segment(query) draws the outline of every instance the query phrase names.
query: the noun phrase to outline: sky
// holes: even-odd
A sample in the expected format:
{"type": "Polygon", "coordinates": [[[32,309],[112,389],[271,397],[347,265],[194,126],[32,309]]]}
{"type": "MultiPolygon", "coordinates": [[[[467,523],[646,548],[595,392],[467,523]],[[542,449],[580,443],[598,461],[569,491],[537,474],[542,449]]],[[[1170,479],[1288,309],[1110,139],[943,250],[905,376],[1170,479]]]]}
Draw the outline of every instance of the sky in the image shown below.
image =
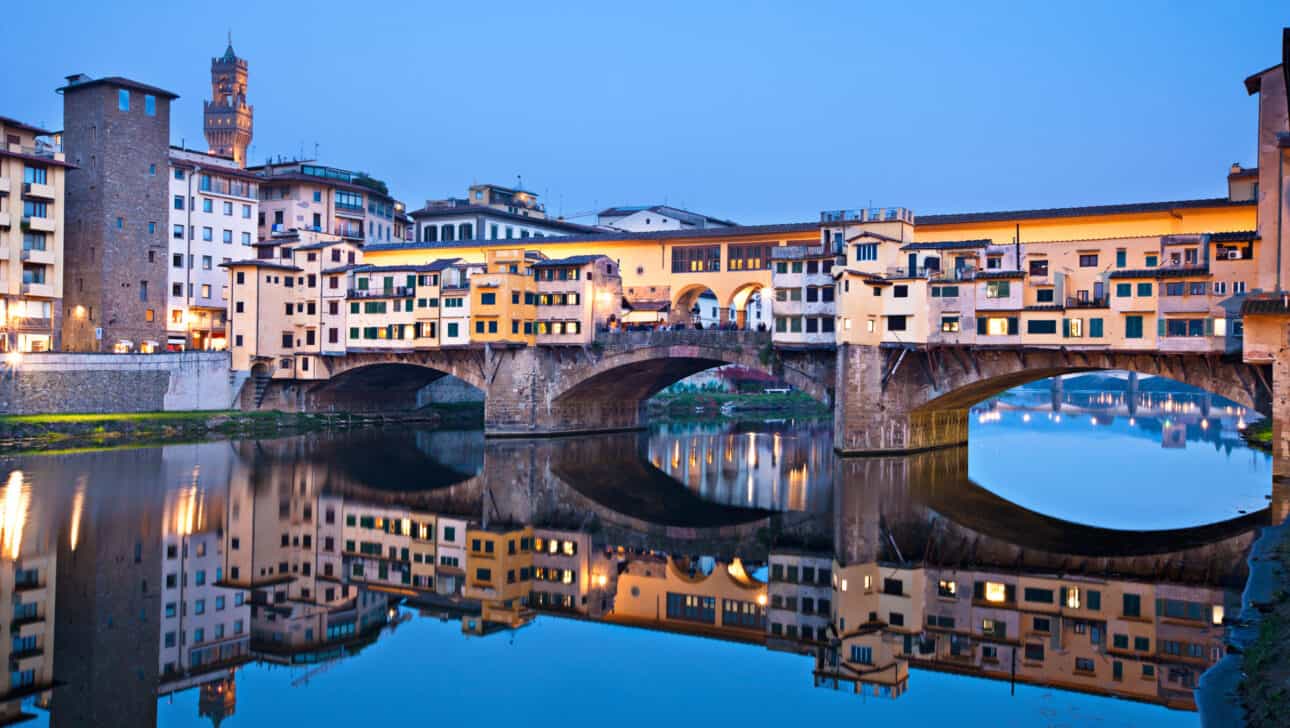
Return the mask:
{"type": "Polygon", "coordinates": [[[61,128],[61,98],[53,91],[72,73],[127,76],[180,94],[172,110],[172,143],[203,148],[201,102],[210,97],[209,59],[222,54],[230,29],[236,51],[250,62],[249,98],[256,112],[250,161],[315,154],[326,164],[371,173],[414,209],[429,199],[463,195],[472,182],[522,183],[543,196],[549,211],[586,223],[603,206],[668,203],[747,224],[811,221],[825,208],[901,205],[922,214],[1180,199],[1222,196],[1230,163],[1254,164],[1257,106],[1241,85],[1244,77],[1279,62],[1281,27],[1290,24],[1290,6],[1283,2],[897,3],[730,2],[568,3],[369,2],[249,3],[190,3],[174,0],[60,1],[55,15],[38,3],[20,3],[8,11],[5,63],[0,65],[0,115],[61,128]]]}

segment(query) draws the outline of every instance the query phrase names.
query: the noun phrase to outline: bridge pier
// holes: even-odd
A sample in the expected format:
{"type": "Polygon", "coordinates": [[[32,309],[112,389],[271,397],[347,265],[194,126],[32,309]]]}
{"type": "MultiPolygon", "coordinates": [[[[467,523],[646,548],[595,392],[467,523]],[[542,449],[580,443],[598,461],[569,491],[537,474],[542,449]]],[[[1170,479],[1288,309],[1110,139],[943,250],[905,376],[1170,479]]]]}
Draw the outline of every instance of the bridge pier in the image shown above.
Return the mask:
{"type": "MultiPolygon", "coordinates": [[[[916,361],[899,360],[900,354],[874,346],[844,344],[837,351],[834,417],[834,448],[845,455],[876,455],[919,451],[965,444],[968,438],[968,411],[965,406],[935,407],[928,405],[927,387],[913,377],[901,376],[901,367],[920,367],[916,361]]],[[[910,359],[921,355],[913,352],[910,359]]]]}

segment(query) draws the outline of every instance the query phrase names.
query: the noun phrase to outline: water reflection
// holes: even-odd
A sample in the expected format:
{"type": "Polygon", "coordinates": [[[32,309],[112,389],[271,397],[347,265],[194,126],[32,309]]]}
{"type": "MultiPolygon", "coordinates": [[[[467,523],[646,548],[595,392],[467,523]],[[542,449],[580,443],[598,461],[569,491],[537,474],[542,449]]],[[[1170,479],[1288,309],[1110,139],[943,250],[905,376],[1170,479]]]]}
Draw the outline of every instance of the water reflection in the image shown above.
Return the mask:
{"type": "MultiPolygon", "coordinates": [[[[275,717],[305,699],[298,689],[398,630],[417,614],[455,620],[463,635],[478,637],[520,629],[539,619],[564,617],[723,640],[800,655],[799,674],[818,686],[935,702],[910,668],[1039,684],[1193,710],[1194,681],[1220,655],[1223,617],[1236,612],[1246,569],[1242,556],[1269,515],[1267,509],[1188,528],[1128,532],[1083,525],[1018,505],[970,481],[966,448],[896,458],[834,459],[823,427],[801,422],[790,426],[704,426],[562,440],[485,442],[474,433],[378,432],[9,459],[0,511],[2,553],[0,623],[10,625],[10,680],[0,721],[31,711],[57,725],[154,725],[159,697],[197,694],[196,714],[215,723],[237,712],[239,692],[275,684],[275,717]],[[290,669],[289,683],[269,680],[271,664],[290,669]]],[[[421,710],[411,701],[397,709],[410,718],[421,710]]],[[[434,644],[408,644],[406,651],[434,651],[434,644]]],[[[433,678],[451,692],[451,673],[433,678]]]]}

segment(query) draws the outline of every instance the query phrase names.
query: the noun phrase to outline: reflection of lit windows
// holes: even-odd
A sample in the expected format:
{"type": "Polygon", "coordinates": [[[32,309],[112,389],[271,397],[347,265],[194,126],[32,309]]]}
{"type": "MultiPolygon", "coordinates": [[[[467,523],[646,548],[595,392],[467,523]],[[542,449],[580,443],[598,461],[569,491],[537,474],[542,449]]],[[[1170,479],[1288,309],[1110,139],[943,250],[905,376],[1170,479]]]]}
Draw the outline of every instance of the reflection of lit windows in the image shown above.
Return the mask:
{"type": "Polygon", "coordinates": [[[864,575],[863,580],[863,585],[866,592],[870,591],[872,588],[872,575],[864,575]]]}
{"type": "Polygon", "coordinates": [[[572,541],[563,541],[563,549],[564,555],[569,556],[575,555],[576,551],[576,544],[572,541]]]}
{"type": "Polygon", "coordinates": [[[1006,599],[1006,588],[1004,584],[995,582],[986,582],[985,587],[985,598],[987,602],[998,603],[1003,603],[1006,599]]]}
{"type": "Polygon", "coordinates": [[[844,577],[841,581],[841,586],[840,588],[842,592],[846,592],[848,588],[848,581],[844,577]]]}
{"type": "Polygon", "coordinates": [[[1216,625],[1222,624],[1225,613],[1225,609],[1223,605],[1214,605],[1212,609],[1212,623],[1216,625]]]}
{"type": "Polygon", "coordinates": [[[938,581],[938,595],[944,597],[955,597],[957,593],[957,584],[952,580],[945,580],[943,579],[938,581]]]}
{"type": "Polygon", "coordinates": [[[1080,591],[1078,587],[1069,587],[1066,591],[1066,597],[1065,602],[1067,607],[1073,609],[1079,609],[1081,602],[1080,595],[1080,591]]]}
{"type": "Polygon", "coordinates": [[[561,580],[563,584],[572,584],[573,582],[575,571],[567,569],[563,571],[561,580]]]}

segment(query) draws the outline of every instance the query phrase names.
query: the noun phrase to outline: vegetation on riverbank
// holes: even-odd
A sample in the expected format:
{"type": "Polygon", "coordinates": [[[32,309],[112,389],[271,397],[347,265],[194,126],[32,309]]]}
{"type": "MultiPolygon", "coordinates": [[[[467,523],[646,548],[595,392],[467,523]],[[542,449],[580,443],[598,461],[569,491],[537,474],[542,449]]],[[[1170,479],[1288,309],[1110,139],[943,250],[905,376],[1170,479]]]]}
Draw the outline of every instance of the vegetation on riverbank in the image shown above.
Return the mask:
{"type": "Polygon", "coordinates": [[[717,391],[707,391],[667,392],[658,394],[648,402],[648,409],[653,413],[675,414],[702,411],[710,414],[715,411],[731,414],[755,413],[765,415],[791,414],[800,415],[827,415],[830,411],[821,403],[802,392],[794,390],[787,392],[732,393],[717,391]]]}
{"type": "Polygon", "coordinates": [[[320,431],[357,429],[395,423],[411,423],[426,427],[465,428],[482,426],[482,406],[478,403],[433,404],[416,412],[380,414],[344,413],[290,413],[274,411],[243,412],[234,410],[165,412],[44,414],[0,416],[0,454],[48,453],[111,447],[137,447],[249,437],[269,437],[320,431]]]}
{"type": "Polygon", "coordinates": [[[1274,571],[1279,582],[1269,603],[1258,605],[1262,612],[1257,639],[1245,649],[1243,656],[1244,679],[1239,689],[1249,726],[1256,728],[1267,726],[1283,726],[1290,715],[1290,538],[1284,538],[1267,558],[1274,562],[1274,571]]]}
{"type": "Polygon", "coordinates": [[[1250,424],[1240,433],[1244,439],[1252,446],[1266,451],[1270,451],[1272,446],[1272,422],[1271,418],[1265,418],[1250,424]]]}

